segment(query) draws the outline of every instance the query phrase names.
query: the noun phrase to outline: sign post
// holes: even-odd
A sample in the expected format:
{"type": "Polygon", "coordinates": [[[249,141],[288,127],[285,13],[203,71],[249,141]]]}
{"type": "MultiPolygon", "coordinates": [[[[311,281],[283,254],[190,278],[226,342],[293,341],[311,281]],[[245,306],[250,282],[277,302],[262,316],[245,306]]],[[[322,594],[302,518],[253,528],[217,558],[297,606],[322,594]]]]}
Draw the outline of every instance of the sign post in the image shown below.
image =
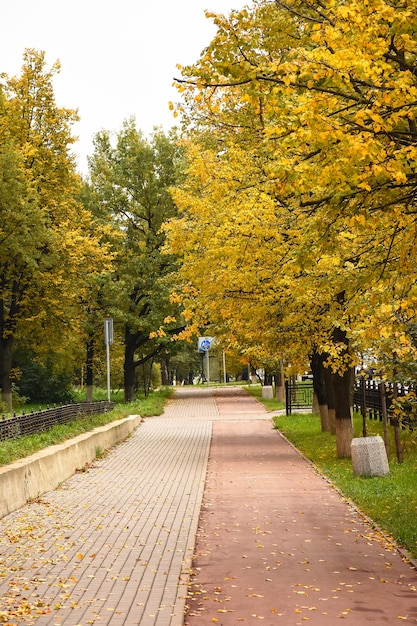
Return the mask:
{"type": "Polygon", "coordinates": [[[113,318],[106,318],[104,321],[104,339],[106,347],[107,369],[107,394],[108,400],[110,403],[110,346],[113,342],[113,318]]]}
{"type": "Polygon", "coordinates": [[[210,371],[209,354],[209,350],[213,343],[214,339],[213,337],[198,337],[198,351],[202,356],[202,380],[204,376],[204,364],[203,366],[204,358],[204,354],[206,354],[207,363],[206,367],[207,373],[207,381],[210,385],[210,371]]]}

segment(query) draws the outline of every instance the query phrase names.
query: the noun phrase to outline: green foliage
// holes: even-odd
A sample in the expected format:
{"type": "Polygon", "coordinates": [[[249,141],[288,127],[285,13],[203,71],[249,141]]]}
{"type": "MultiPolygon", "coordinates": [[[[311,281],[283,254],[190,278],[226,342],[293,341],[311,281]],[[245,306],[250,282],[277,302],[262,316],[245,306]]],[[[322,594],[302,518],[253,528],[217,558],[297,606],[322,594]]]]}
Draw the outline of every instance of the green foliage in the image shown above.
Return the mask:
{"type": "Polygon", "coordinates": [[[177,267],[176,256],[161,253],[166,237],[161,228],[162,224],[176,213],[176,208],[168,189],[180,179],[183,166],[182,149],[174,132],[167,135],[156,129],[148,141],[136,127],[134,118],[125,121],[121,130],[113,137],[107,130],[97,134],[94,141],[94,153],[89,161],[90,167],[92,191],[101,210],[101,219],[106,220],[112,227],[109,238],[114,254],[112,279],[104,285],[103,296],[109,312],[115,321],[115,330],[123,339],[125,351],[124,358],[124,385],[126,401],[133,401],[136,387],[136,370],[162,352],[169,353],[172,345],[169,335],[179,325],[177,319],[178,307],[171,302],[170,294],[177,267]]]}
{"type": "Polygon", "coordinates": [[[21,369],[21,379],[18,384],[19,392],[25,396],[30,403],[36,402],[49,404],[58,403],[70,403],[74,401],[74,397],[71,376],[64,371],[55,371],[52,360],[48,360],[45,365],[32,361],[25,364],[21,369]]]}
{"type": "MultiPolygon", "coordinates": [[[[390,474],[384,478],[377,477],[367,478],[354,476],[351,461],[347,459],[337,459],[335,451],[334,438],[327,432],[321,432],[320,417],[309,414],[294,414],[290,416],[279,416],[274,418],[275,425],[331,482],[365,514],[373,520],[400,545],[405,547],[413,556],[417,558],[417,528],[415,522],[417,511],[417,443],[415,434],[409,431],[403,431],[404,462],[400,465],[392,458],[390,464],[390,474]]],[[[377,421],[368,421],[368,436],[382,434],[382,424],[377,421]]],[[[355,428],[356,436],[360,437],[361,427],[361,416],[355,416],[355,428]]],[[[392,436],[391,444],[393,450],[394,445],[392,436]]]]}
{"type": "MultiPolygon", "coordinates": [[[[106,387],[99,387],[95,386],[93,390],[93,394],[92,401],[107,401],[107,397],[108,393],[106,387]]],[[[77,387],[72,390],[75,402],[86,402],[86,391],[84,387],[77,387]]],[[[110,398],[111,401],[118,405],[123,403],[123,394],[122,390],[111,389],[110,398]]]]}
{"type": "Polygon", "coordinates": [[[12,371],[15,343],[20,340],[35,349],[38,356],[70,351],[77,333],[80,315],[79,296],[83,289],[84,277],[100,272],[106,263],[106,246],[98,239],[97,229],[92,229],[92,215],[79,204],[80,180],[75,170],[75,161],[69,150],[75,140],[71,132],[71,125],[78,120],[76,112],[56,105],[54,93],[53,81],[60,68],[58,62],[48,69],[45,62],[45,53],[29,49],[24,52],[21,76],[11,77],[1,74],[3,89],[0,101],[0,381],[3,401],[11,408],[12,402],[12,371]]]}
{"type": "Polygon", "coordinates": [[[148,394],[150,390],[154,390],[159,388],[162,384],[161,369],[159,363],[144,363],[137,368],[136,384],[138,392],[148,394]]]}
{"type": "Polygon", "coordinates": [[[177,351],[173,355],[166,359],[166,365],[169,369],[170,382],[173,382],[174,377],[179,384],[183,381],[187,384],[192,384],[194,377],[199,376],[201,372],[201,355],[198,353],[196,341],[192,342],[181,341],[176,343],[176,347],[177,351]]]}
{"type": "Polygon", "coordinates": [[[95,449],[95,455],[97,459],[100,458],[104,458],[106,454],[105,450],[99,446],[96,446],[95,449]]]}

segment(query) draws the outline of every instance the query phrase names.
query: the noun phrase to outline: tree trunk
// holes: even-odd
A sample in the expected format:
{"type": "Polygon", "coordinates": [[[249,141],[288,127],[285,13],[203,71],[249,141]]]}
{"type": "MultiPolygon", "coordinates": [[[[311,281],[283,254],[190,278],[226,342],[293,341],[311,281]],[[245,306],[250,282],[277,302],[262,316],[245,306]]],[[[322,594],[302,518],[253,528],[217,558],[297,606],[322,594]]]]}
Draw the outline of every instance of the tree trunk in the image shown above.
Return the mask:
{"type": "Polygon", "coordinates": [[[124,367],[124,401],[127,403],[135,401],[135,358],[134,360],[136,345],[135,336],[130,334],[129,330],[126,326],[125,333],[125,344],[124,367]]]}
{"type": "Polygon", "coordinates": [[[171,384],[172,382],[170,378],[169,365],[169,360],[168,358],[164,358],[160,360],[161,372],[161,381],[163,386],[167,386],[171,384]]]}
{"type": "Polygon", "coordinates": [[[285,380],[283,363],[282,359],[280,365],[280,370],[276,375],[276,397],[279,402],[281,402],[285,403],[285,380]]]}
{"type": "Polygon", "coordinates": [[[90,338],[86,344],[86,402],[93,402],[93,369],[94,347],[94,339],[90,338]]]}
{"type": "Polygon", "coordinates": [[[314,350],[310,362],[311,369],[313,374],[313,386],[316,398],[317,398],[319,412],[321,420],[321,426],[322,432],[329,431],[330,429],[327,399],[325,377],[324,369],[325,371],[324,363],[326,356],[314,350]]]}
{"type": "Polygon", "coordinates": [[[2,391],[2,400],[9,412],[13,409],[11,374],[13,359],[13,347],[14,339],[12,335],[5,337],[7,338],[2,337],[0,343],[0,383],[2,391]]]}
{"type": "Polygon", "coordinates": [[[351,416],[350,418],[340,419],[336,418],[336,446],[337,454],[338,458],[351,458],[351,444],[353,436],[353,424],[351,416]]]}
{"type": "Polygon", "coordinates": [[[351,444],[353,436],[352,404],[351,404],[353,376],[353,369],[349,368],[342,374],[335,373],[333,376],[335,395],[336,436],[337,457],[342,458],[351,458],[351,444]]]}
{"type": "MultiPolygon", "coordinates": [[[[352,411],[354,372],[352,367],[346,364],[343,372],[336,372],[333,376],[335,396],[336,421],[337,453],[338,457],[343,458],[351,458],[351,444],[353,436],[353,420],[352,411]]],[[[340,354],[342,358],[348,356],[349,350],[349,341],[346,332],[337,327],[333,333],[333,340],[338,344],[344,344],[344,347],[340,354]]]]}
{"type": "Polygon", "coordinates": [[[328,368],[324,368],[324,377],[326,389],[326,393],[328,412],[328,420],[330,432],[332,435],[336,435],[336,420],[335,397],[335,391],[333,381],[333,373],[330,367],[326,367],[328,368]]]}

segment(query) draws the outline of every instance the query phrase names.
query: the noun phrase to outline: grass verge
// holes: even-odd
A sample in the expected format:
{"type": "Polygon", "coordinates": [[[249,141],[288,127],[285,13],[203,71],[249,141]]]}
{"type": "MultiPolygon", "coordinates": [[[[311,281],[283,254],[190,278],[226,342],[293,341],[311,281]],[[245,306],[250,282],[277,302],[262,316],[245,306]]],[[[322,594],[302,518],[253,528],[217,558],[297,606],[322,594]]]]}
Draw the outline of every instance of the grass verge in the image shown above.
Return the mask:
{"type": "Polygon", "coordinates": [[[146,397],[138,398],[135,402],[127,404],[116,404],[115,408],[110,412],[91,416],[81,417],[63,425],[58,425],[45,432],[0,442],[0,466],[9,464],[17,460],[28,456],[46,447],[57,444],[83,433],[134,414],[138,414],[144,417],[160,415],[163,411],[165,403],[172,394],[172,388],[164,388],[150,394],[146,397]]]}
{"type": "MultiPolygon", "coordinates": [[[[324,475],[340,490],[343,495],[354,503],[362,512],[373,520],[381,530],[391,536],[398,545],[406,549],[413,557],[417,559],[417,434],[404,429],[401,436],[404,452],[404,461],[401,465],[396,461],[393,435],[391,431],[390,475],[382,478],[378,477],[367,478],[354,476],[350,459],[337,459],[335,437],[326,432],[322,434],[319,416],[308,414],[295,414],[274,417],[274,424],[318,469],[324,475]]],[[[368,421],[368,435],[382,435],[382,423],[375,421],[368,421]]],[[[361,436],[361,416],[355,416],[355,436],[361,436]]]]}
{"type": "Polygon", "coordinates": [[[278,401],[277,398],[267,399],[262,399],[262,386],[257,384],[252,384],[245,387],[246,391],[262,403],[269,411],[273,411],[281,409],[285,409],[285,403],[278,401]]]}

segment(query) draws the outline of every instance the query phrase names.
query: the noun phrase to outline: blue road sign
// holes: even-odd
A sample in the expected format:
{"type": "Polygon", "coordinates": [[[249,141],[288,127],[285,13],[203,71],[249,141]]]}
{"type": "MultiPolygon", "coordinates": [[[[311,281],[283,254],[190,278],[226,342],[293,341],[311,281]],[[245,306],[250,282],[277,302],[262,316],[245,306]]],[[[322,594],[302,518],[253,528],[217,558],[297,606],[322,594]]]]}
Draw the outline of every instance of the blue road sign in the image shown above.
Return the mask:
{"type": "Polygon", "coordinates": [[[199,337],[198,342],[198,352],[202,353],[206,352],[210,349],[213,342],[213,338],[211,337],[199,337]]]}

